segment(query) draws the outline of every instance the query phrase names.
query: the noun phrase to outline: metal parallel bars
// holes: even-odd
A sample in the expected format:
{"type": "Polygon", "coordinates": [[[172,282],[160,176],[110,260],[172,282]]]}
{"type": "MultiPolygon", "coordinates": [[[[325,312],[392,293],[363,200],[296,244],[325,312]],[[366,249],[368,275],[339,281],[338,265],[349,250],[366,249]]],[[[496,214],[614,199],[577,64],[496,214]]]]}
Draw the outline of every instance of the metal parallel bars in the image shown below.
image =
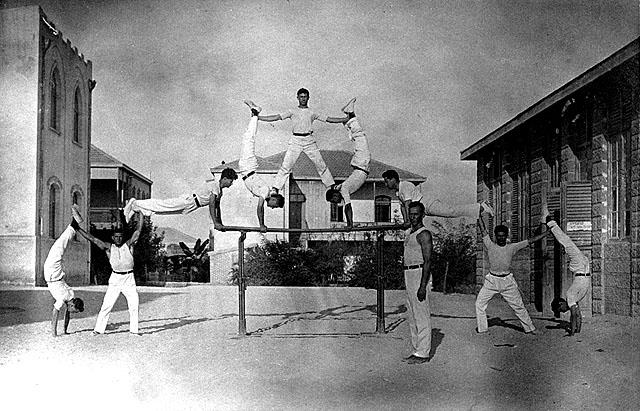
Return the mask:
{"type": "MultiPolygon", "coordinates": [[[[391,230],[404,229],[399,225],[375,225],[375,226],[328,228],[298,229],[278,228],[267,228],[266,232],[278,232],[309,233],[332,232],[373,231],[378,232],[376,244],[377,271],[376,275],[377,283],[376,313],[377,317],[376,326],[376,333],[385,333],[384,306],[384,288],[383,255],[384,231],[391,230]]],[[[238,272],[239,314],[238,332],[239,336],[246,336],[246,313],[245,306],[246,298],[245,294],[246,288],[246,281],[244,275],[244,243],[247,232],[265,232],[258,227],[226,226],[224,231],[240,231],[240,236],[238,242],[238,272]]]]}

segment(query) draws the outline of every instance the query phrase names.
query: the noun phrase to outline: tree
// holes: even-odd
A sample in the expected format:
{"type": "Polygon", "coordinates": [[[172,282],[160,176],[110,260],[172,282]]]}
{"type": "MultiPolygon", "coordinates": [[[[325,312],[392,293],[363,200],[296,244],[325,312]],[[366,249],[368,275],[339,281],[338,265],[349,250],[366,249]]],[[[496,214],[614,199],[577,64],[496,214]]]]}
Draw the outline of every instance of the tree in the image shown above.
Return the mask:
{"type": "Polygon", "coordinates": [[[192,251],[184,242],[179,242],[179,244],[186,256],[182,263],[187,268],[189,275],[189,281],[204,282],[209,282],[209,260],[207,250],[207,246],[209,243],[209,238],[202,243],[201,244],[201,239],[197,239],[197,240],[192,251]]]}
{"type": "Polygon", "coordinates": [[[434,290],[448,292],[474,293],[476,254],[476,225],[467,223],[461,218],[457,224],[452,219],[446,219],[443,223],[433,220],[432,225],[436,230],[432,230],[434,247],[433,252],[433,260],[431,268],[434,290]],[[444,289],[446,281],[446,290],[444,289]]]}
{"type": "Polygon", "coordinates": [[[157,227],[154,226],[149,217],[144,217],[145,221],[138,240],[133,249],[134,263],[134,275],[138,284],[143,284],[146,280],[146,273],[150,271],[155,271],[162,266],[164,257],[164,246],[163,241],[164,237],[164,233],[157,233],[157,227]]]}

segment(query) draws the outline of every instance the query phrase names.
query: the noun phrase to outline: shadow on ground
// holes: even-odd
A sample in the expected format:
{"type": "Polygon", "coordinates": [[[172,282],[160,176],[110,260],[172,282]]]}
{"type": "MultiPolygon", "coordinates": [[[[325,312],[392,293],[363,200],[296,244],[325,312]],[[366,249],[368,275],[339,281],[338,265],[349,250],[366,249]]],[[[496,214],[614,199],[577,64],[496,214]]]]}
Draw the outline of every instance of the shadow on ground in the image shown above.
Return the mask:
{"type": "MultiPolygon", "coordinates": [[[[0,290],[0,327],[39,322],[50,321],[54,300],[46,287],[27,290],[0,290]]],[[[84,300],[85,310],[81,313],[76,313],[72,315],[74,319],[78,318],[95,317],[99,311],[105,294],[104,290],[89,291],[85,290],[75,290],[75,296],[84,300]]],[[[138,290],[140,305],[174,294],[172,293],[156,293],[142,292],[138,290]]],[[[126,299],[121,294],[111,312],[126,311],[127,307],[126,299]]]]}

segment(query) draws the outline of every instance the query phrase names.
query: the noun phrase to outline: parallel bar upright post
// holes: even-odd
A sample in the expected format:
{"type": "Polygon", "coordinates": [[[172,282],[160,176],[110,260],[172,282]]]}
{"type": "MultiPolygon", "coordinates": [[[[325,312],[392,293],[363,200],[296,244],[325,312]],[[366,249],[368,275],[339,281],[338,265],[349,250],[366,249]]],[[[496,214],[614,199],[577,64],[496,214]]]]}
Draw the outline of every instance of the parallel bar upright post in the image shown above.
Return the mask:
{"type": "Polygon", "coordinates": [[[239,336],[246,336],[246,323],[245,300],[245,288],[246,290],[244,275],[244,241],[246,237],[246,232],[242,231],[239,238],[238,245],[238,282],[239,304],[239,313],[238,332],[239,336]]]}
{"type": "Polygon", "coordinates": [[[383,253],[384,231],[379,231],[377,234],[376,250],[377,262],[377,314],[376,333],[385,333],[385,329],[384,308],[385,304],[384,297],[383,258],[383,253]]]}

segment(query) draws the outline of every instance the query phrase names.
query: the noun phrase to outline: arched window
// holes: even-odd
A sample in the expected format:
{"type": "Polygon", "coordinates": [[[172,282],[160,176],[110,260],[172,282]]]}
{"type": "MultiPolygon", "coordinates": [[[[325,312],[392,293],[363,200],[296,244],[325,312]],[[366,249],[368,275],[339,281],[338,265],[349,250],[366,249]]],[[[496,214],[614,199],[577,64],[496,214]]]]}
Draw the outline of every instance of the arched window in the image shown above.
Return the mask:
{"type": "Polygon", "coordinates": [[[50,88],[50,127],[56,130],[60,130],[61,101],[62,92],[59,72],[57,68],[54,68],[49,82],[50,88]]]}
{"type": "Polygon", "coordinates": [[[391,222],[391,201],[390,197],[386,196],[376,196],[375,201],[375,222],[391,222]]]}
{"type": "Polygon", "coordinates": [[[81,194],[77,191],[73,193],[72,198],[72,204],[80,206],[81,198],[81,194]]]}
{"type": "Polygon", "coordinates": [[[49,191],[49,238],[56,238],[56,220],[58,196],[58,189],[55,184],[51,184],[49,191]]]}
{"type": "Polygon", "coordinates": [[[76,88],[74,99],[74,104],[73,111],[74,109],[73,126],[73,141],[80,144],[81,126],[81,108],[82,100],[79,88],[76,88]]]}

